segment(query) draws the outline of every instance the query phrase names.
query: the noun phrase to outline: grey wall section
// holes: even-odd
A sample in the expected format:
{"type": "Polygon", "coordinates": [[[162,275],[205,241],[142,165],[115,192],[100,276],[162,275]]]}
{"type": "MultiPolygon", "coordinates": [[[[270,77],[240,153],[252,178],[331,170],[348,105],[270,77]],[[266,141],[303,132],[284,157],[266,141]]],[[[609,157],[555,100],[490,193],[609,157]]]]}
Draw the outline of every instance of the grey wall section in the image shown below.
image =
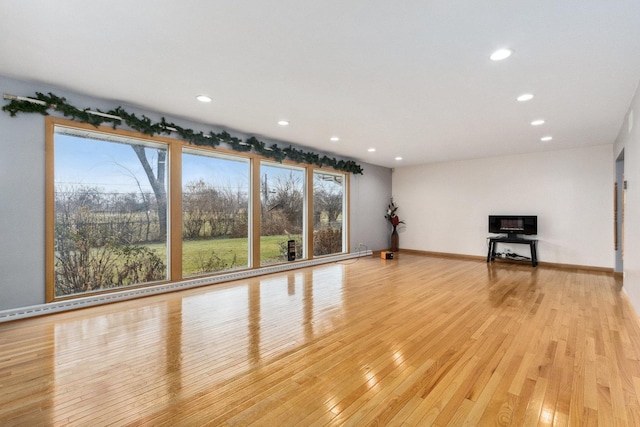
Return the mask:
{"type": "Polygon", "coordinates": [[[390,227],[384,217],[385,211],[389,203],[392,193],[392,174],[391,169],[367,164],[362,164],[364,175],[352,175],[350,182],[350,192],[351,210],[350,214],[351,234],[351,251],[355,253],[359,244],[365,244],[368,249],[375,250],[385,249],[389,247],[389,241],[390,227]]]}
{"type": "MultiPolygon", "coordinates": [[[[44,172],[45,158],[45,146],[44,121],[42,116],[33,114],[16,119],[3,112],[0,116],[0,144],[2,151],[0,158],[0,234],[1,238],[0,249],[0,309],[19,307],[44,302],[45,296],[44,278],[45,270],[44,246],[45,176],[44,172]]],[[[3,93],[33,93],[34,89],[25,85],[5,80],[0,80],[3,93]]]]}
{"type": "MultiPolygon", "coordinates": [[[[2,149],[0,161],[0,227],[0,311],[45,303],[45,129],[44,118],[37,114],[24,114],[11,118],[7,112],[0,112],[0,145],[2,149]]],[[[365,175],[352,175],[350,199],[351,249],[355,250],[360,242],[374,250],[387,247],[387,230],[384,218],[384,211],[391,195],[391,170],[361,162],[365,175]]],[[[159,120],[162,114],[137,108],[117,102],[93,98],[46,85],[25,82],[0,76],[0,89],[2,93],[24,96],[32,96],[37,92],[51,92],[67,98],[68,102],[80,108],[100,109],[105,111],[121,105],[129,111],[138,115],[144,114],[154,120],[159,120]]],[[[168,120],[197,131],[220,131],[222,128],[164,115],[168,120]]],[[[226,128],[229,133],[239,137],[248,136],[226,128]]],[[[279,143],[285,147],[289,143],[279,143]]]]}

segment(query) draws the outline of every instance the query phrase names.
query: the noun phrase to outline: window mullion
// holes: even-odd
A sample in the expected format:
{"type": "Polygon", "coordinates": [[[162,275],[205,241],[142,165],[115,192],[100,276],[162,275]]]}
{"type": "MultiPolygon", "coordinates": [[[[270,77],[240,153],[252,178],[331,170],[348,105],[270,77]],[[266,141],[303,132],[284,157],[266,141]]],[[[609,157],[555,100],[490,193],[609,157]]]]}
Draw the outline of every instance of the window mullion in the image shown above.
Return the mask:
{"type": "Polygon", "coordinates": [[[314,205],[313,191],[314,185],[314,168],[310,167],[306,167],[306,174],[307,172],[306,181],[307,185],[305,194],[306,206],[307,207],[306,224],[307,235],[306,242],[306,252],[309,259],[314,259],[314,253],[313,247],[314,243],[314,223],[313,225],[314,205]]]}
{"type": "Polygon", "coordinates": [[[251,240],[250,244],[251,250],[251,268],[259,268],[261,263],[260,255],[261,217],[260,181],[261,182],[260,172],[261,168],[260,161],[255,158],[253,158],[251,162],[251,178],[252,182],[251,187],[251,240]]]}
{"type": "Polygon", "coordinates": [[[169,199],[170,213],[169,226],[170,224],[170,276],[172,281],[178,281],[183,278],[182,267],[182,235],[183,237],[182,227],[182,144],[176,142],[171,144],[169,150],[169,187],[170,195],[169,199]]]}

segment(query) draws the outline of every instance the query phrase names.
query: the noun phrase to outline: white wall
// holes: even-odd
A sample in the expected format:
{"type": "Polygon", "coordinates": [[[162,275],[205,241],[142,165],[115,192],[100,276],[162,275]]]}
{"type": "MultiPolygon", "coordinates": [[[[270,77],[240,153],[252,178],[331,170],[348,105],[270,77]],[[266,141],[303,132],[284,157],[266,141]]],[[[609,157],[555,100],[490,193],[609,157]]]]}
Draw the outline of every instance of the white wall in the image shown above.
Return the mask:
{"type": "MultiPolygon", "coordinates": [[[[400,229],[400,248],[468,255],[487,256],[488,214],[538,215],[538,258],[543,262],[610,268],[614,268],[613,235],[613,165],[611,160],[612,144],[594,147],[502,157],[442,163],[396,169],[393,175],[393,198],[400,205],[399,216],[406,221],[406,226],[400,229]]],[[[529,256],[528,246],[514,245],[510,248],[517,253],[529,256]]]]}
{"type": "Polygon", "coordinates": [[[624,281],[623,288],[628,295],[637,313],[640,312],[640,145],[640,89],[638,89],[634,96],[617,139],[613,152],[613,163],[624,148],[624,175],[627,182],[626,201],[624,215],[624,256],[623,263],[624,281]]]}
{"type": "MultiPolygon", "coordinates": [[[[45,135],[44,118],[38,114],[21,114],[17,117],[11,117],[5,112],[0,112],[0,145],[3,151],[0,157],[0,255],[0,310],[16,308],[45,303],[45,135]]],[[[350,199],[351,215],[351,249],[357,248],[358,243],[363,243],[373,250],[387,247],[388,234],[383,214],[391,196],[391,171],[387,168],[361,163],[365,175],[352,175],[350,199]]],[[[50,91],[57,95],[66,97],[70,103],[79,107],[97,108],[106,111],[122,104],[112,101],[93,98],[45,85],[20,81],[0,76],[0,92],[23,96],[33,96],[36,91],[46,93],[50,91]]],[[[168,120],[196,130],[219,130],[212,126],[167,116],[168,120]]],[[[161,114],[124,105],[128,111],[158,120],[161,114]]],[[[241,137],[247,136],[227,128],[234,135],[241,137]]],[[[289,143],[279,143],[285,146],[289,143]]]]}

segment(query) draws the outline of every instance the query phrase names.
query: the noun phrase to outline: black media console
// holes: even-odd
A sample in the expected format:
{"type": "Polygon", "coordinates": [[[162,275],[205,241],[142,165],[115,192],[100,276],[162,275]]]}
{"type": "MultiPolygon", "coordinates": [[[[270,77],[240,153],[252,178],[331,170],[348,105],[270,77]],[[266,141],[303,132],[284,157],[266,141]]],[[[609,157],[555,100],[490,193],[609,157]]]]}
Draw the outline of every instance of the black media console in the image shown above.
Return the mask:
{"type": "Polygon", "coordinates": [[[530,246],[531,258],[531,263],[533,267],[536,267],[538,263],[537,258],[537,248],[536,250],[537,239],[526,239],[513,236],[509,236],[505,237],[504,236],[500,237],[489,237],[489,245],[487,258],[487,262],[493,261],[496,257],[496,247],[498,243],[505,243],[526,244],[530,246]]]}

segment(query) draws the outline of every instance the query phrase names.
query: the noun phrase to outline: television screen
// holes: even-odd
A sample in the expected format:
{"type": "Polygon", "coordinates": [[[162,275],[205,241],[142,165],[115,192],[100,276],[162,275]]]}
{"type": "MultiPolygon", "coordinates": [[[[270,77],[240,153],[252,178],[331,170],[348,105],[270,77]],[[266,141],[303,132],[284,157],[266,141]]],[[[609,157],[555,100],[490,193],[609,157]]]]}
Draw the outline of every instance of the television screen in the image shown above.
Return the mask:
{"type": "Polygon", "coordinates": [[[489,215],[489,232],[499,234],[505,233],[509,235],[516,235],[520,234],[527,235],[537,235],[537,216],[527,215],[528,216],[516,215],[489,215]]]}

